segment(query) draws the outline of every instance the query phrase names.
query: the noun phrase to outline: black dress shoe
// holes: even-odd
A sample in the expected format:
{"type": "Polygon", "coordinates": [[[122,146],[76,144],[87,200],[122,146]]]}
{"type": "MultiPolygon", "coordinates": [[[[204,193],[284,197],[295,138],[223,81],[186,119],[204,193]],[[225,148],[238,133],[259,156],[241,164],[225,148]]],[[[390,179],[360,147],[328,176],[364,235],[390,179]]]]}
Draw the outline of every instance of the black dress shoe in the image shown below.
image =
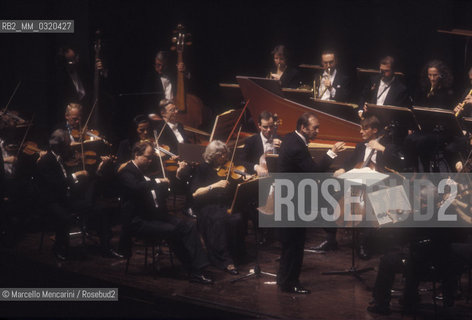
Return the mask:
{"type": "Polygon", "coordinates": [[[192,273],[190,276],[189,280],[190,282],[204,284],[209,285],[214,283],[214,281],[212,279],[208,278],[204,275],[200,273],[192,273]]]}
{"type": "Polygon", "coordinates": [[[54,256],[55,256],[57,260],[62,261],[67,261],[67,255],[62,251],[57,249],[53,249],[54,256]]]}
{"type": "Polygon", "coordinates": [[[225,272],[230,274],[231,275],[238,275],[239,273],[239,271],[233,266],[235,265],[231,265],[227,266],[224,270],[225,272]]]}
{"type": "Polygon", "coordinates": [[[296,286],[289,286],[283,287],[281,288],[283,292],[299,294],[309,294],[312,292],[308,289],[304,288],[303,287],[299,285],[294,285],[296,286]]]}
{"type": "Polygon", "coordinates": [[[321,253],[322,252],[333,251],[337,250],[338,247],[337,242],[329,242],[326,240],[322,242],[322,243],[315,247],[311,247],[310,249],[321,253]]]}
{"type": "Polygon", "coordinates": [[[365,260],[369,260],[371,257],[371,255],[369,251],[366,247],[365,245],[360,245],[358,251],[358,255],[360,259],[365,260]]]}
{"type": "Polygon", "coordinates": [[[391,311],[389,307],[387,306],[383,306],[375,304],[371,306],[369,306],[367,307],[367,311],[369,311],[369,312],[381,315],[387,315],[391,314],[391,311]]]}
{"type": "Polygon", "coordinates": [[[194,212],[192,208],[187,208],[183,210],[184,215],[185,215],[192,218],[196,219],[197,217],[194,212]]]}
{"type": "Polygon", "coordinates": [[[108,249],[103,251],[102,256],[105,258],[109,258],[124,259],[125,257],[125,256],[119,253],[112,249],[108,249]]]}

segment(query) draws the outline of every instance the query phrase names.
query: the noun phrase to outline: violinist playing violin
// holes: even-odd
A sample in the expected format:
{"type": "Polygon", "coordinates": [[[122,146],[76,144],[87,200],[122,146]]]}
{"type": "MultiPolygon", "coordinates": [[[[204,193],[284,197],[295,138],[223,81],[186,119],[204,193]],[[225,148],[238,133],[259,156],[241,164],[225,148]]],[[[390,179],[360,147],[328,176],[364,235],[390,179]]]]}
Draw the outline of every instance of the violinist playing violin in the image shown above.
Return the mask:
{"type": "Polygon", "coordinates": [[[159,112],[163,120],[158,120],[157,116],[153,114],[149,115],[152,120],[157,120],[154,124],[154,129],[159,141],[158,140],[159,145],[167,145],[170,149],[169,151],[175,154],[179,153],[178,152],[178,144],[189,142],[185,134],[184,128],[182,124],[178,122],[178,113],[179,111],[172,100],[162,99],[159,104],[159,112]]]}
{"type": "Polygon", "coordinates": [[[121,164],[133,159],[132,158],[132,147],[136,142],[145,141],[151,142],[155,140],[152,134],[152,129],[150,119],[145,115],[137,115],[133,120],[132,125],[133,123],[132,129],[127,139],[121,141],[118,148],[117,155],[117,163],[121,164]]]}
{"type": "Polygon", "coordinates": [[[218,171],[227,162],[229,151],[227,145],[218,140],[214,140],[207,146],[203,155],[204,163],[200,164],[195,170],[195,174],[191,182],[191,190],[194,200],[194,207],[197,217],[198,226],[205,242],[210,262],[216,267],[232,275],[237,275],[238,271],[235,266],[235,259],[241,258],[245,254],[244,235],[242,227],[240,214],[234,213],[228,214],[227,210],[231,204],[232,196],[230,192],[230,184],[228,180],[223,177],[219,176],[218,171]]]}
{"type": "Polygon", "coordinates": [[[268,172],[267,166],[264,155],[267,154],[274,154],[280,146],[281,141],[278,135],[276,135],[276,120],[273,114],[267,111],[262,111],[259,116],[258,123],[259,133],[252,136],[245,140],[245,144],[240,156],[241,162],[250,174],[256,173],[260,177],[267,176],[268,172]]]}
{"type": "MultiPolygon", "coordinates": [[[[42,204],[46,209],[46,213],[53,218],[56,235],[55,244],[53,250],[57,259],[62,260],[66,260],[69,252],[69,229],[73,222],[73,213],[78,214],[83,221],[89,218],[97,218],[105,220],[106,217],[99,211],[100,207],[95,205],[82,195],[77,193],[77,186],[87,178],[90,174],[85,170],[80,170],[72,173],[68,173],[65,168],[65,164],[64,160],[70,151],[70,139],[66,130],[56,129],[52,134],[49,140],[49,149],[45,156],[40,158],[37,164],[38,170],[38,177],[37,181],[40,192],[40,197],[42,204]]],[[[111,233],[110,226],[105,224],[101,223],[101,230],[98,230],[104,257],[119,257],[119,255],[109,247],[109,241],[111,237],[111,233]]],[[[97,173],[99,173],[110,159],[106,158],[98,165],[97,173]]]]}
{"type": "Polygon", "coordinates": [[[74,132],[80,132],[81,129],[82,113],[83,108],[81,104],[75,103],[69,103],[66,107],[65,113],[64,115],[65,121],[57,125],[54,129],[60,129],[68,131],[70,142],[79,142],[80,138],[74,132]]]}

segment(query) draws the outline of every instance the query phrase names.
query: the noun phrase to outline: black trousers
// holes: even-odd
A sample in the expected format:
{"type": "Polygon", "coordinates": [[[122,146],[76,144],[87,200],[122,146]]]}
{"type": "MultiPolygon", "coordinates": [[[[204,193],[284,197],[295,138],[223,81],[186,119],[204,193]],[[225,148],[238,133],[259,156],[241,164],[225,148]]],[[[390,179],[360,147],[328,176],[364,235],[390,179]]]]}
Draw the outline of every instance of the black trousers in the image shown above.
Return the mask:
{"type": "Polygon", "coordinates": [[[277,282],[279,286],[284,287],[298,285],[299,283],[299,278],[303,262],[306,233],[306,228],[279,228],[279,234],[282,247],[282,254],[281,254],[279,270],[277,276],[277,282]]]}
{"type": "Polygon", "coordinates": [[[245,253],[244,235],[244,231],[242,227],[242,222],[241,215],[237,213],[228,214],[226,206],[217,204],[213,205],[208,205],[197,209],[197,216],[198,226],[206,245],[210,262],[217,268],[223,269],[229,265],[234,263],[234,259],[242,258],[245,253]]]}
{"type": "Polygon", "coordinates": [[[195,223],[191,221],[184,220],[166,213],[161,213],[153,220],[144,220],[138,217],[133,218],[129,229],[131,234],[143,239],[150,240],[159,240],[163,239],[167,241],[174,252],[183,265],[187,272],[196,272],[208,265],[208,261],[200,240],[195,223]]]}
{"type": "Polygon", "coordinates": [[[406,267],[405,262],[408,256],[407,254],[401,253],[390,253],[381,257],[378,269],[378,271],[375,283],[373,290],[373,297],[377,305],[386,307],[389,305],[391,298],[391,289],[392,289],[395,277],[395,274],[404,272],[406,267]]]}

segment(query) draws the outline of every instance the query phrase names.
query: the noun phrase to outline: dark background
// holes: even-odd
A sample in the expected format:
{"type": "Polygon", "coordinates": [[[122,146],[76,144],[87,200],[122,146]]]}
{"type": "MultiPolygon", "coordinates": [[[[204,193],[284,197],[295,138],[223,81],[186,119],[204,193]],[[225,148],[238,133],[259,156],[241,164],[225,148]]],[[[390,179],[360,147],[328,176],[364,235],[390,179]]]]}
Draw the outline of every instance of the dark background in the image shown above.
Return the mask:
{"type": "Polygon", "coordinates": [[[265,76],[272,63],[270,52],[276,44],[286,44],[290,50],[292,64],[319,64],[319,56],[323,48],[330,47],[338,50],[340,63],[346,68],[364,67],[375,68],[381,55],[388,54],[395,56],[400,70],[407,74],[406,81],[412,90],[417,82],[417,75],[427,60],[439,57],[453,69],[457,91],[461,91],[472,59],[464,60],[466,38],[438,33],[437,28],[449,29],[454,28],[472,29],[472,1],[384,1],[376,0],[354,1],[178,1],[174,0],[158,1],[54,1],[50,0],[28,1],[0,1],[0,15],[2,19],[75,19],[75,34],[0,34],[0,106],[5,106],[18,81],[22,79],[22,84],[10,107],[11,110],[18,110],[26,116],[35,112],[37,127],[47,131],[56,120],[52,118],[54,95],[53,76],[55,59],[58,47],[66,43],[75,45],[79,49],[82,63],[90,64],[92,60],[94,32],[99,27],[103,34],[103,59],[109,70],[113,99],[113,106],[119,124],[126,123],[124,108],[133,108],[133,101],[117,97],[119,93],[139,92],[144,74],[151,69],[156,50],[169,50],[172,31],[178,23],[183,23],[192,34],[194,44],[185,51],[186,62],[193,75],[192,91],[216,112],[231,106],[223,91],[218,86],[218,82],[235,82],[235,75],[265,76]]]}

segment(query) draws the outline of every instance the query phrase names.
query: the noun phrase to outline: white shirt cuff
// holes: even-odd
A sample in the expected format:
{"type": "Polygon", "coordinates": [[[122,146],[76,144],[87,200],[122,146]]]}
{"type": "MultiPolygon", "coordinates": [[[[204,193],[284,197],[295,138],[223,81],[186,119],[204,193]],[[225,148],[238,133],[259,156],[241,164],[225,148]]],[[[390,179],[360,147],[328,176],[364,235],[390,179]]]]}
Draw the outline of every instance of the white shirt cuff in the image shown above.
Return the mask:
{"type": "Polygon", "coordinates": [[[161,182],[159,178],[158,178],[153,179],[155,180],[156,184],[162,183],[161,182]]]}
{"type": "Polygon", "coordinates": [[[331,149],[327,151],[327,155],[331,158],[333,159],[337,157],[337,155],[338,154],[334,153],[331,149]]]}

